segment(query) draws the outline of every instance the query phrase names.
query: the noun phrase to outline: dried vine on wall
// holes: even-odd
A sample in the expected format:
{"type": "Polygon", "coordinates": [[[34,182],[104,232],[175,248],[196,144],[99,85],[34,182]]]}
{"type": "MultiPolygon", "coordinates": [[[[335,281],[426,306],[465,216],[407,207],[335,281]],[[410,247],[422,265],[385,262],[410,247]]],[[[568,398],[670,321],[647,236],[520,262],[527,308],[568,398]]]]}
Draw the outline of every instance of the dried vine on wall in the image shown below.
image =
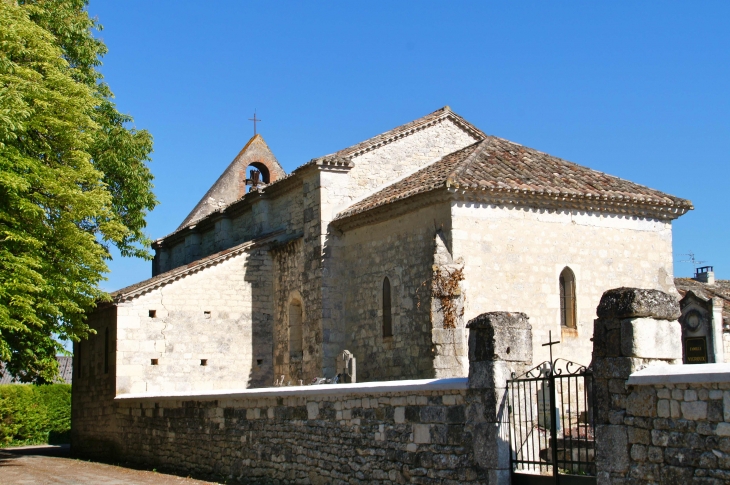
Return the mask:
{"type": "Polygon", "coordinates": [[[457,268],[452,271],[435,265],[433,269],[433,274],[431,295],[439,300],[441,311],[443,315],[443,328],[456,328],[458,318],[462,316],[464,311],[463,307],[458,312],[457,299],[461,295],[460,282],[464,279],[463,268],[457,268]]]}

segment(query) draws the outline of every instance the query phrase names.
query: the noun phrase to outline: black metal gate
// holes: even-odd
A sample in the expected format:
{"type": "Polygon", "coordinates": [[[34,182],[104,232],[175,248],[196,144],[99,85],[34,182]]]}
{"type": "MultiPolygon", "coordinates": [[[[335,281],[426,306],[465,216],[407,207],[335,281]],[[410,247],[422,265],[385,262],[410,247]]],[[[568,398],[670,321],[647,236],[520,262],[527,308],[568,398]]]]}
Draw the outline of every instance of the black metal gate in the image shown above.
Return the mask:
{"type": "Polygon", "coordinates": [[[552,360],[552,345],[560,342],[550,342],[550,360],[536,366],[520,376],[513,376],[508,382],[509,418],[512,478],[512,485],[584,485],[596,483],[594,458],[595,454],[591,370],[585,366],[562,359],[552,360]]]}

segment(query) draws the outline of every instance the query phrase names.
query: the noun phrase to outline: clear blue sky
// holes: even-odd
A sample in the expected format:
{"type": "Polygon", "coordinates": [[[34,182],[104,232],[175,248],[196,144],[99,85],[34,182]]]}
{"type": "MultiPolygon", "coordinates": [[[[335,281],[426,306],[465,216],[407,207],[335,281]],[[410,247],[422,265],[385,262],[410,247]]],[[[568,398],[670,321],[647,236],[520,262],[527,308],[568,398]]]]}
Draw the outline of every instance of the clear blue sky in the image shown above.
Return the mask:
{"type": "MultiPolygon", "coordinates": [[[[116,96],[119,109],[134,116],[137,127],[150,130],[155,140],[152,169],[160,205],[148,218],[148,233],[155,239],[173,231],[252,135],[251,114],[258,109],[259,130],[287,172],[314,157],[328,154],[448,105],[482,130],[572,161],[692,200],[696,209],[674,222],[675,275],[691,276],[693,265],[679,262],[689,250],[715,267],[717,277],[730,279],[730,211],[728,206],[730,135],[730,2],[373,2],[266,2],[110,1],[92,0],[88,10],[106,27],[100,35],[109,48],[102,71],[116,96]]],[[[114,290],[149,277],[151,263],[116,257],[104,289],[114,290]]]]}

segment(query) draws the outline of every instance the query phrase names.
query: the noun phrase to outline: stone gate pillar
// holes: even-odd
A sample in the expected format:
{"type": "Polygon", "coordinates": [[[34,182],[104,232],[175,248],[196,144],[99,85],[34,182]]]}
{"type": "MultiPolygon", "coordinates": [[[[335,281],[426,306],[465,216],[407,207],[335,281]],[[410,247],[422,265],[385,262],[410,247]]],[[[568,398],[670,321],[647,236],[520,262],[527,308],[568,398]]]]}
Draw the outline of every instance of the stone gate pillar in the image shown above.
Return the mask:
{"type": "Polygon", "coordinates": [[[632,438],[629,434],[624,418],[628,407],[652,404],[642,402],[642,398],[651,399],[639,393],[630,393],[625,382],[632,373],[652,365],[663,364],[681,364],[682,354],[679,304],[675,297],[661,291],[632,288],[619,288],[605,291],[597,309],[598,318],[594,321],[593,356],[595,419],[596,463],[598,484],[624,483],[629,471],[629,455],[632,438]]]}
{"type": "Polygon", "coordinates": [[[472,319],[467,325],[469,332],[469,389],[467,393],[467,426],[472,432],[474,458],[476,463],[484,472],[486,483],[493,485],[510,485],[510,452],[506,384],[512,373],[520,374],[528,368],[532,361],[532,335],[528,317],[523,313],[501,312],[489,312],[472,319]]]}

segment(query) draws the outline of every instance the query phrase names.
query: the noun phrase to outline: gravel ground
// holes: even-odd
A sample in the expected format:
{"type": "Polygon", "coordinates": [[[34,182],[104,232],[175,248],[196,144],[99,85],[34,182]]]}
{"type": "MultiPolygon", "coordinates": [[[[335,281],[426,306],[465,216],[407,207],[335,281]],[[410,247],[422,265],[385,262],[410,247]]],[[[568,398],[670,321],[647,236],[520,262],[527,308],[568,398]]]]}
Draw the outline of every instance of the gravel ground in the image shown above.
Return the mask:
{"type": "Polygon", "coordinates": [[[84,484],[109,485],[210,485],[215,482],[206,482],[159,473],[138,470],[100,463],[69,458],[69,445],[61,446],[38,446],[0,449],[0,485],[44,485],[48,484],[79,485],[84,484]]]}

